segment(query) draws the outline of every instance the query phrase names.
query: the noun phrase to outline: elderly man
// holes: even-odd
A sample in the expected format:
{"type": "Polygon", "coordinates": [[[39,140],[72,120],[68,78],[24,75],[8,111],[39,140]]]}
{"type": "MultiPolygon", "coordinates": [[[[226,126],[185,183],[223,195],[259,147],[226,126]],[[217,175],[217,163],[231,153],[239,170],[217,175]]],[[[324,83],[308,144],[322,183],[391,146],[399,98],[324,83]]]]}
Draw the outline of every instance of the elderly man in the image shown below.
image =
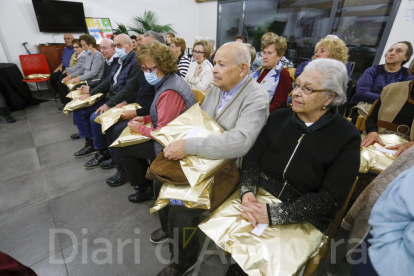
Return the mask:
{"type": "Polygon", "coordinates": [[[72,34],[68,33],[64,35],[64,39],[66,46],[63,50],[61,61],[61,63],[53,72],[50,77],[50,81],[53,89],[58,93],[57,83],[59,80],[59,78],[66,67],[69,67],[70,60],[74,52],[75,52],[72,46],[72,41],[74,38],[72,34]]]}
{"type": "Polygon", "coordinates": [[[94,157],[83,166],[87,169],[97,168],[101,162],[110,158],[107,146],[107,140],[101,129],[101,125],[94,122],[95,118],[106,111],[110,108],[134,96],[137,92],[144,77],[143,73],[135,59],[136,55],[132,48],[132,42],[128,35],[124,34],[116,35],[115,42],[115,51],[118,57],[117,68],[112,72],[110,76],[103,81],[95,88],[81,96],[80,99],[84,99],[96,94],[101,93],[105,94],[105,99],[90,107],[79,109],[74,112],[74,119],[79,130],[79,134],[80,138],[85,138],[86,142],[85,147],[75,153],[75,157],[83,157],[91,154],[96,151],[99,151],[94,157]]]}
{"type": "MultiPolygon", "coordinates": [[[[155,95],[155,88],[147,82],[144,77],[141,84],[140,88],[135,98],[131,98],[117,105],[119,108],[129,103],[135,102],[141,105],[142,108],[135,111],[124,111],[120,121],[106,131],[108,145],[112,144],[120,135],[127,125],[129,120],[137,116],[145,116],[150,114],[150,108],[155,95]]],[[[122,185],[129,181],[123,164],[118,152],[118,148],[111,148],[110,155],[111,153],[112,158],[101,162],[99,166],[104,169],[110,169],[116,167],[117,171],[114,175],[106,180],[106,182],[109,186],[114,187],[122,185]]],[[[143,46],[157,39],[162,39],[159,43],[163,43],[163,36],[161,35],[155,35],[155,37],[151,36],[147,36],[147,39],[141,41],[142,45],[143,46]]]]}
{"type": "MultiPolygon", "coordinates": [[[[214,79],[214,86],[207,94],[201,108],[226,130],[222,135],[215,135],[202,138],[190,138],[172,143],[164,149],[165,157],[172,160],[180,159],[188,154],[201,156],[213,159],[221,159],[238,158],[244,156],[253,145],[265,123],[268,115],[269,102],[267,92],[249,75],[250,59],[249,50],[241,43],[230,42],[224,45],[218,50],[214,60],[215,64],[213,69],[214,79]]],[[[155,231],[151,234],[151,242],[156,243],[166,242],[169,237],[179,240],[174,243],[170,243],[171,263],[158,274],[159,276],[168,275],[180,276],[194,268],[199,250],[198,229],[190,239],[185,241],[186,245],[183,249],[183,237],[185,230],[189,236],[188,229],[196,229],[199,222],[199,217],[204,210],[200,209],[189,209],[182,206],[175,206],[171,205],[159,211],[162,228],[155,231]],[[174,228],[178,228],[178,237],[173,236],[174,228]],[[173,247],[179,245],[177,249],[173,247]]]]}
{"type": "Polygon", "coordinates": [[[152,31],[148,31],[144,33],[143,36],[141,43],[143,45],[145,45],[153,42],[156,40],[163,44],[165,44],[164,34],[163,36],[163,34],[152,31]]]}

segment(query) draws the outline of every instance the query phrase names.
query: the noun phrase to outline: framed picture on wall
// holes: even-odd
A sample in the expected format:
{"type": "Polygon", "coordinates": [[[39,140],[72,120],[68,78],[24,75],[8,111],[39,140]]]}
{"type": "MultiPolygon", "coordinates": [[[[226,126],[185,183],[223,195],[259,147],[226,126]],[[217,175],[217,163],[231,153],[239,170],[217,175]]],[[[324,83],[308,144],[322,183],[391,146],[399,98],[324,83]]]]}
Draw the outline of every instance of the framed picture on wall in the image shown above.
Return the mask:
{"type": "Polygon", "coordinates": [[[96,40],[97,45],[98,43],[99,45],[103,38],[110,38],[113,34],[111,23],[109,18],[85,18],[88,31],[89,34],[93,36],[96,40]]]}

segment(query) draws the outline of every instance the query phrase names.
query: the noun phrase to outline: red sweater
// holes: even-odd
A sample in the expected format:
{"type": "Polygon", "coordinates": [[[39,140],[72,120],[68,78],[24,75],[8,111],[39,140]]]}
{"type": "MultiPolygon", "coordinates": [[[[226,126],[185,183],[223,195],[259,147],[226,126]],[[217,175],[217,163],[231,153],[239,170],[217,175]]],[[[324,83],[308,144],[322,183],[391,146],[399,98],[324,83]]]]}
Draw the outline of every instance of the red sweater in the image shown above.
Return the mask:
{"type": "MultiPolygon", "coordinates": [[[[283,68],[280,74],[278,86],[277,85],[276,91],[270,103],[269,108],[269,112],[271,113],[278,109],[279,109],[287,107],[287,102],[288,96],[291,90],[291,80],[290,75],[287,69],[283,68]]],[[[260,76],[256,82],[260,83],[270,70],[265,69],[260,76]]]]}
{"type": "MultiPolygon", "coordinates": [[[[173,90],[167,90],[158,98],[157,103],[157,110],[158,116],[157,129],[165,126],[177,117],[186,109],[186,105],[182,97],[178,93],[173,90]]],[[[144,135],[153,139],[150,132],[154,130],[153,126],[147,127],[143,125],[139,125],[139,129],[140,133],[144,135]]],[[[150,115],[144,116],[144,124],[151,123],[150,115]]]]}

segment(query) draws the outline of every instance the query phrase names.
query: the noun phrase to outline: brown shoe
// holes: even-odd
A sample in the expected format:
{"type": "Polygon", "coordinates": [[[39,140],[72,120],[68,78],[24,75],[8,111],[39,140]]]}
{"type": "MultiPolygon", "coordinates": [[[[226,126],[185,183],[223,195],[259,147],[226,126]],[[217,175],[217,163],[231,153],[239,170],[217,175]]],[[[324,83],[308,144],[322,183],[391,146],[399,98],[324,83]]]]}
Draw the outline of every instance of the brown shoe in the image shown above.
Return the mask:
{"type": "Polygon", "coordinates": [[[152,233],[150,237],[150,241],[155,244],[158,244],[163,243],[168,241],[169,237],[167,232],[163,232],[161,227],[152,233]]]}

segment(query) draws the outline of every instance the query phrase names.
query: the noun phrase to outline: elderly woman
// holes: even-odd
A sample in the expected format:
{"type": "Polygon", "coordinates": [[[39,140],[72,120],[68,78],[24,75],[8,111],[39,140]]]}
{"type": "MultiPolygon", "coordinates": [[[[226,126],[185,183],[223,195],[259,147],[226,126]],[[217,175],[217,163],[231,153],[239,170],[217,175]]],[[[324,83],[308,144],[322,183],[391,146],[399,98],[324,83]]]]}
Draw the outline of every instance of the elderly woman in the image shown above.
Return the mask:
{"type": "Polygon", "coordinates": [[[269,110],[271,112],[286,107],[288,95],[291,90],[291,80],[289,72],[284,68],[281,60],[287,49],[287,44],[286,39],[275,35],[276,36],[268,36],[262,44],[263,66],[256,70],[253,74],[253,78],[265,88],[269,95],[269,103],[270,101],[269,110]]]}
{"type": "Polygon", "coordinates": [[[86,81],[89,83],[98,83],[103,74],[104,66],[104,59],[102,55],[96,48],[96,41],[94,37],[86,34],[87,35],[81,35],[79,39],[82,47],[86,52],[85,60],[83,66],[74,72],[67,75],[62,81],[69,81],[74,84],[78,83],[81,81],[86,81]]]}
{"type": "Polygon", "coordinates": [[[322,232],[326,230],[336,211],[341,208],[358,174],[360,158],[359,154],[360,134],[354,125],[338,114],[337,108],[347,100],[345,92],[348,79],[345,65],[338,61],[330,59],[320,59],[311,62],[297,80],[293,93],[293,109],[282,109],[271,114],[253,147],[243,159],[240,194],[242,202],[243,217],[249,220],[255,227],[257,223],[264,223],[272,225],[289,224],[308,221],[322,232]],[[258,187],[262,188],[283,202],[272,205],[257,202],[255,195],[258,187]]]}
{"type": "MultiPolygon", "coordinates": [[[[261,52],[257,52],[255,61],[251,63],[250,72],[252,73],[257,70],[257,69],[263,65],[263,59],[262,54],[261,52]]],[[[287,57],[282,56],[281,61],[284,67],[287,68],[293,68],[293,63],[286,58],[287,57]]],[[[262,36],[261,41],[262,45],[267,38],[271,36],[277,36],[276,34],[272,32],[267,32],[269,33],[266,33],[262,36]]]]}
{"type": "MultiPolygon", "coordinates": [[[[396,134],[412,142],[408,142],[387,148],[390,149],[397,150],[396,154],[397,156],[414,145],[414,133],[412,130],[414,126],[414,80],[411,81],[399,82],[388,85],[384,88],[378,101],[375,105],[370,115],[367,119],[365,124],[367,135],[361,143],[361,147],[367,147],[376,142],[384,146],[385,145],[379,136],[379,133],[388,134],[396,134]]],[[[409,68],[409,73],[414,76],[414,61],[412,61],[409,68]]]]}
{"type": "Polygon", "coordinates": [[[211,49],[209,43],[205,40],[200,40],[195,42],[193,48],[193,56],[195,61],[191,63],[186,76],[185,81],[189,84],[191,89],[203,91],[209,90],[212,86],[214,80],[212,71],[213,65],[207,60],[210,56],[211,49]]]}
{"type": "Polygon", "coordinates": [[[166,42],[167,46],[170,46],[171,45],[171,41],[174,37],[175,39],[175,34],[172,32],[167,32],[166,35],[166,42]]]}
{"type": "MultiPolygon", "coordinates": [[[[152,138],[151,131],[162,128],[177,117],[184,112],[196,102],[193,92],[181,77],[177,75],[177,67],[175,55],[169,47],[158,42],[153,42],[142,47],[137,56],[137,60],[143,71],[146,79],[149,84],[155,87],[155,96],[150,109],[150,115],[146,116],[139,116],[132,119],[127,125],[135,132],[138,132],[150,138],[152,138]],[[144,125],[150,123],[150,128],[144,125]]],[[[141,144],[120,148],[119,153],[132,186],[136,187],[137,193],[129,196],[129,202],[138,203],[150,199],[153,195],[152,181],[148,180],[144,177],[149,166],[147,159],[153,160],[163,149],[162,145],[152,139],[148,142],[141,144]]]]}
{"type": "Polygon", "coordinates": [[[178,74],[184,78],[185,78],[186,75],[191,62],[189,56],[185,55],[186,45],[185,41],[183,38],[177,37],[173,37],[170,42],[170,46],[173,52],[177,58],[178,70],[178,74]]]}
{"type": "MultiPolygon", "coordinates": [[[[413,78],[409,73],[407,68],[401,66],[409,61],[413,53],[413,47],[411,43],[407,41],[403,41],[395,44],[387,51],[385,58],[385,64],[373,66],[367,69],[357,83],[356,93],[352,98],[350,102],[350,106],[354,106],[361,102],[363,103],[367,103],[365,109],[360,112],[360,115],[366,115],[374,102],[379,99],[384,87],[392,83],[408,81],[412,80],[413,78]]],[[[353,112],[353,121],[358,116],[358,112],[353,112]]]]}
{"type": "MultiPolygon", "coordinates": [[[[79,57],[84,53],[83,48],[82,50],[82,46],[80,43],[79,39],[76,39],[72,40],[72,46],[75,51],[72,55],[71,60],[70,58],[69,66],[70,68],[76,65],[78,62],[79,57]]],[[[66,71],[67,70],[63,71],[66,72],[66,71]]]]}
{"type": "Polygon", "coordinates": [[[212,65],[215,63],[213,62],[216,54],[216,51],[214,49],[215,44],[215,40],[214,39],[210,37],[206,37],[205,39],[210,45],[211,50],[210,57],[208,59],[212,65]]]}
{"type": "MultiPolygon", "coordinates": [[[[347,65],[348,77],[351,78],[351,68],[350,64],[347,64],[348,56],[348,49],[345,44],[341,39],[334,35],[329,35],[320,40],[315,46],[315,54],[311,59],[314,60],[321,58],[328,58],[335,59],[342,62],[347,65]]],[[[295,78],[297,78],[303,71],[305,67],[311,60],[300,63],[295,72],[295,78]]]]}

